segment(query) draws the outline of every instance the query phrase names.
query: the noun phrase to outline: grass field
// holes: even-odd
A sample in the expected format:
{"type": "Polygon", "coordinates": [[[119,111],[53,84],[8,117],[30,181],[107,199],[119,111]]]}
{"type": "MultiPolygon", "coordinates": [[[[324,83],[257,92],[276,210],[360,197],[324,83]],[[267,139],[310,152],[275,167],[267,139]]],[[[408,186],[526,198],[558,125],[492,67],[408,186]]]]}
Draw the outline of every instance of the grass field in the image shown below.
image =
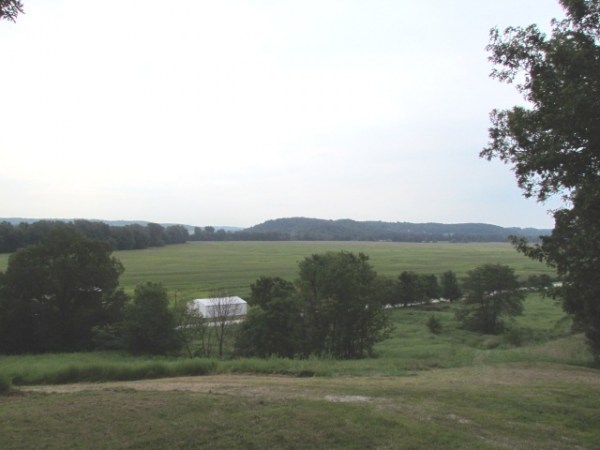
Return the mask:
{"type": "MultiPolygon", "coordinates": [[[[247,295],[251,283],[261,276],[279,276],[291,280],[296,278],[298,269],[297,265],[302,259],[315,253],[343,250],[367,254],[378,273],[397,277],[403,270],[413,270],[420,273],[440,273],[452,269],[460,276],[479,265],[487,263],[500,263],[512,266],[523,279],[532,274],[555,274],[552,270],[543,264],[527,258],[517,252],[508,244],[487,243],[467,244],[433,243],[341,242],[195,242],[186,244],[132,251],[115,252],[115,256],[122,261],[126,270],[120,280],[126,291],[131,292],[137,283],[149,281],[162,282],[173,296],[184,297],[196,297],[209,294],[215,290],[222,289],[241,296],[247,295]]],[[[0,271],[6,264],[7,255],[0,255],[0,271]]]]}
{"type": "MultiPolygon", "coordinates": [[[[595,449],[600,441],[600,373],[581,336],[570,333],[571,322],[553,300],[531,293],[526,300],[524,314],[516,319],[503,336],[482,335],[457,328],[453,305],[443,304],[391,310],[394,327],[391,337],[376,345],[374,358],[346,361],[312,358],[304,360],[273,359],[195,359],[156,357],[137,357],[111,352],[44,355],[0,356],[0,384],[12,383],[16,389],[0,395],[0,449],[47,448],[51,449],[188,448],[233,449],[294,448],[375,449],[471,448],[476,449],[595,449]],[[442,332],[434,336],[425,325],[432,314],[442,323],[442,332]]],[[[377,272],[395,276],[404,269],[436,274],[451,269],[462,275],[475,266],[486,263],[510,264],[522,276],[551,272],[546,267],[521,256],[508,245],[489,244],[291,243],[198,243],[148,250],[117,253],[127,270],[121,281],[128,291],[141,281],[161,281],[176,295],[201,295],[216,287],[242,291],[260,275],[277,275],[294,280],[298,261],[310,254],[334,249],[368,253],[377,272]]]]}
{"type": "Polygon", "coordinates": [[[19,393],[0,396],[0,440],[3,449],[62,448],[209,448],[213,449],[316,448],[363,449],[375,448],[594,449],[600,441],[600,376],[580,336],[570,334],[570,324],[554,301],[530,294],[526,302],[524,315],[514,322],[506,336],[484,336],[457,328],[451,306],[446,305],[393,310],[393,337],[377,345],[375,358],[353,361],[314,359],[296,361],[277,359],[186,360],[175,358],[135,358],[116,353],[0,357],[0,377],[8,377],[20,383],[19,393]],[[185,364],[206,376],[88,383],[97,380],[185,375],[185,364]],[[424,325],[432,313],[443,323],[442,334],[432,335],[424,325]],[[38,385],[79,380],[78,384],[38,385]]]}
{"type": "MultiPolygon", "coordinates": [[[[516,269],[518,275],[525,278],[529,275],[546,273],[553,275],[553,271],[545,265],[527,258],[517,252],[508,244],[487,243],[465,244],[431,243],[347,242],[194,242],[185,244],[131,251],[120,251],[113,254],[124,264],[125,270],[120,282],[127,292],[132,292],[136,284],[147,281],[162,282],[173,297],[196,297],[210,294],[213,290],[222,289],[241,296],[247,295],[251,283],[261,276],[279,276],[291,280],[296,278],[298,269],[297,265],[302,259],[315,253],[343,250],[367,254],[378,273],[397,277],[403,270],[413,270],[420,273],[440,273],[452,269],[460,276],[465,275],[467,271],[481,264],[490,263],[507,264],[516,269]]],[[[0,255],[0,270],[6,270],[8,255],[0,255]]]]}

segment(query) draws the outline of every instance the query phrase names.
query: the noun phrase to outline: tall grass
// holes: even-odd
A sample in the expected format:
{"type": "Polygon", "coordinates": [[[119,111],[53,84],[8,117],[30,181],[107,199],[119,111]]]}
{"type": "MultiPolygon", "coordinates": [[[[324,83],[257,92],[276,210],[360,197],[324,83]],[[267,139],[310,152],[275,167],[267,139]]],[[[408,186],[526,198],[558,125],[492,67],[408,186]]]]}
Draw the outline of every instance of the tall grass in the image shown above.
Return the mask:
{"type": "Polygon", "coordinates": [[[566,319],[559,305],[552,300],[532,294],[525,301],[525,314],[510,324],[508,332],[502,335],[484,335],[460,329],[454,317],[454,305],[443,305],[396,309],[391,312],[394,329],[389,338],[375,346],[375,355],[371,358],[343,361],[326,358],[291,359],[277,358],[260,359],[256,358],[227,359],[148,357],[132,356],[125,353],[108,352],[12,356],[0,356],[0,376],[16,385],[111,381],[227,373],[281,374],[301,377],[306,376],[404,376],[418,371],[439,368],[452,368],[515,362],[552,362],[583,366],[593,366],[593,359],[587,349],[582,335],[571,335],[570,321],[566,319]],[[442,324],[442,333],[432,334],[426,325],[432,315],[442,324]]]}

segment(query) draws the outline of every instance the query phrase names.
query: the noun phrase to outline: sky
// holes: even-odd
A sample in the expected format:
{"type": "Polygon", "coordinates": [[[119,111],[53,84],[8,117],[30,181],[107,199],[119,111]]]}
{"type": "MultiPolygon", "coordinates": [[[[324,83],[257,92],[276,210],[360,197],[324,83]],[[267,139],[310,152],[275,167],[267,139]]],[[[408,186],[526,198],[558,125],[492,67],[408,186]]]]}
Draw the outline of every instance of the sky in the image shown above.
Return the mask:
{"type": "Polygon", "coordinates": [[[0,217],[122,219],[184,224],[246,227],[279,217],[456,223],[479,222],[507,226],[550,228],[554,225],[549,210],[559,205],[524,198],[509,166],[477,157],[488,141],[489,111],[523,103],[514,87],[489,78],[491,67],[486,50],[489,28],[536,23],[543,29],[563,13],[556,0],[428,0],[250,0],[244,1],[160,0],[23,0],[25,11],[15,22],[0,21],[0,217]]]}

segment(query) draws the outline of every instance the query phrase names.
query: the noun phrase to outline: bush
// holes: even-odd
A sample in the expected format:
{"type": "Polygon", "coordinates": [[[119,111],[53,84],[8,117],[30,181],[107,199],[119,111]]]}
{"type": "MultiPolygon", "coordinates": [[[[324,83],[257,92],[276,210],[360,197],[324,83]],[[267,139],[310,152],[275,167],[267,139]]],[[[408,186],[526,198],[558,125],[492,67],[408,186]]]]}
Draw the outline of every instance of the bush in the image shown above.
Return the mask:
{"type": "Polygon", "coordinates": [[[440,321],[433,315],[428,319],[427,326],[432,334],[440,334],[442,330],[442,325],[440,321]]]}
{"type": "Polygon", "coordinates": [[[2,394],[6,393],[10,391],[12,387],[12,384],[10,379],[7,375],[0,374],[0,394],[2,394]]]}

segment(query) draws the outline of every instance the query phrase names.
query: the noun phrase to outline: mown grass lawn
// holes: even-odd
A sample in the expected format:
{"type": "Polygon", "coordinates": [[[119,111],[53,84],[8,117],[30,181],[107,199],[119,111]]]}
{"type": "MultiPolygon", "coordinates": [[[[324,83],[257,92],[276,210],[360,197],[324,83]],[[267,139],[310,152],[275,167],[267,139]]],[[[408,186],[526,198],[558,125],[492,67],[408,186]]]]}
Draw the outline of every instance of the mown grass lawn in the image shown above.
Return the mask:
{"type": "Polygon", "coordinates": [[[105,449],[130,448],[209,448],[213,449],[314,448],[364,449],[375,448],[452,448],[495,449],[597,448],[600,437],[599,419],[600,379],[596,370],[558,364],[507,364],[431,370],[404,377],[324,377],[304,378],[263,376],[227,375],[135,382],[56,387],[63,393],[44,393],[39,390],[0,398],[0,437],[5,449],[48,448],[54,449],[75,448],[105,449]]]}

